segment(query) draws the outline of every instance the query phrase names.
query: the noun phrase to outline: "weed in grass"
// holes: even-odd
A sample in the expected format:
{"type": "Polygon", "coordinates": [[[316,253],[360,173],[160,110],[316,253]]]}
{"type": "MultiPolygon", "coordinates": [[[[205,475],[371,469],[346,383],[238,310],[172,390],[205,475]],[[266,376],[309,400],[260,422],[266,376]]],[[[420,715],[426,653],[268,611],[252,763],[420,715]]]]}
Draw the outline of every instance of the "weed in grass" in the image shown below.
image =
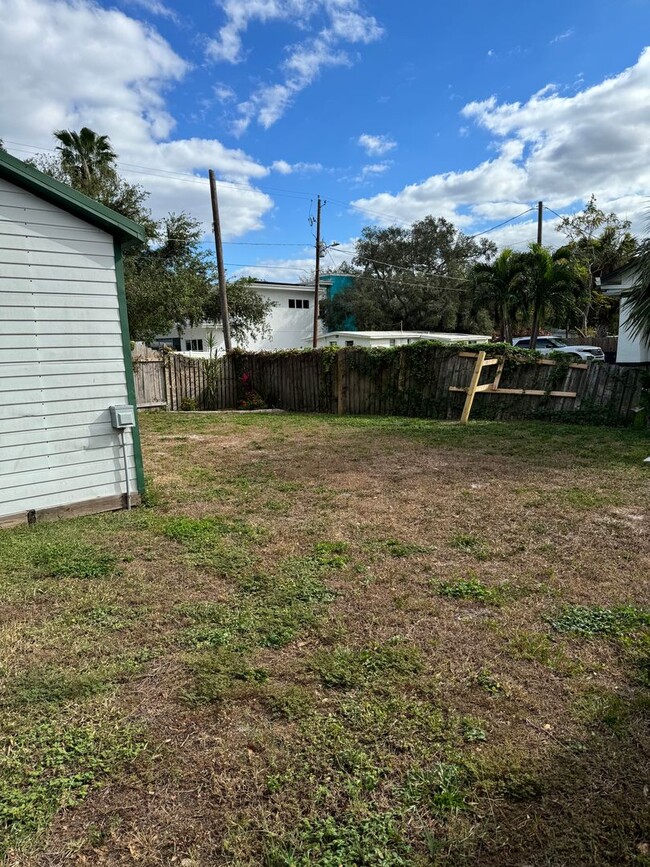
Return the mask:
{"type": "Polygon", "coordinates": [[[464,553],[472,555],[476,560],[483,561],[489,559],[491,553],[489,548],[483,540],[476,536],[469,534],[461,533],[454,536],[450,542],[450,546],[464,553]]]}
{"type": "Polygon", "coordinates": [[[0,706],[16,707],[49,703],[59,703],[69,701],[78,701],[105,690],[110,686],[110,681],[102,671],[86,671],[76,672],[53,667],[49,668],[35,668],[27,669],[6,680],[2,695],[0,695],[0,706]]]}
{"type": "Polygon", "coordinates": [[[408,770],[404,781],[399,790],[399,795],[402,801],[408,806],[424,806],[436,815],[443,815],[447,813],[454,813],[468,809],[468,792],[464,783],[464,772],[458,765],[444,762],[437,762],[430,768],[413,768],[408,770]]]}
{"type": "Polygon", "coordinates": [[[188,660],[188,667],[193,678],[193,689],[185,694],[186,700],[191,704],[219,703],[229,697],[234,698],[245,684],[262,684],[268,679],[268,673],[263,668],[251,666],[243,655],[223,648],[217,648],[197,655],[188,660]]]}
{"type": "Polygon", "coordinates": [[[476,674],[474,679],[476,684],[482,689],[491,695],[507,695],[507,689],[501,681],[489,669],[483,668],[476,674]]]}
{"type": "Polygon", "coordinates": [[[460,719],[459,724],[462,737],[465,742],[470,743],[486,741],[487,739],[487,734],[480,721],[476,720],[471,717],[465,717],[460,719]]]}
{"type": "Polygon", "coordinates": [[[47,541],[34,551],[32,561],[38,575],[42,577],[92,579],[99,579],[108,577],[114,573],[116,565],[116,558],[113,554],[101,551],[94,546],[85,544],[72,540],[62,540],[51,542],[47,541]]]}
{"type": "Polygon", "coordinates": [[[5,719],[1,735],[6,747],[0,755],[0,858],[26,838],[43,829],[60,808],[69,807],[81,800],[96,786],[136,759],[145,748],[141,731],[134,726],[124,725],[114,720],[99,719],[76,724],[59,722],[55,719],[43,720],[33,718],[27,727],[24,718],[5,719]]]}
{"type": "Polygon", "coordinates": [[[502,597],[498,589],[488,587],[475,577],[464,579],[455,579],[448,581],[439,582],[435,586],[439,595],[451,598],[484,602],[485,603],[496,604],[500,602],[502,597]]]}
{"type": "Polygon", "coordinates": [[[582,670],[581,664],[570,659],[563,650],[545,634],[523,630],[519,630],[508,640],[508,650],[513,658],[535,661],[558,673],[568,676],[579,674],[582,670]]]}
{"type": "Polygon", "coordinates": [[[593,637],[602,636],[625,640],[650,629],[650,611],[629,605],[606,608],[607,607],[574,605],[564,607],[557,615],[549,620],[554,629],[559,632],[567,632],[587,637],[593,637]]]}
{"type": "Polygon", "coordinates": [[[398,816],[390,812],[380,812],[369,804],[364,815],[329,816],[316,820],[305,820],[297,831],[284,842],[268,844],[264,856],[264,867],[306,867],[317,864],[321,867],[404,867],[411,864],[410,849],[403,837],[398,816]]]}
{"type": "Polygon", "coordinates": [[[402,542],[394,539],[390,539],[378,543],[378,547],[390,556],[396,558],[401,558],[419,554],[428,553],[431,549],[417,544],[402,542]]]}
{"type": "Polygon", "coordinates": [[[312,694],[304,688],[299,686],[286,686],[282,687],[270,688],[264,693],[264,701],[273,716],[293,721],[304,719],[313,711],[314,701],[312,694]]]}
{"type": "Polygon", "coordinates": [[[580,720],[590,725],[603,725],[619,736],[623,736],[628,733],[630,721],[638,717],[647,718],[650,711],[650,698],[646,694],[625,697],[609,691],[593,689],[587,691],[575,701],[573,708],[574,715],[580,720]]]}
{"type": "Polygon", "coordinates": [[[423,665],[420,652],[417,648],[393,641],[384,645],[378,645],[358,650],[343,648],[337,648],[332,651],[321,651],[314,655],[311,662],[311,667],[319,676],[323,685],[329,688],[350,689],[370,684],[382,675],[389,675],[393,678],[416,674],[422,670],[423,665]]]}
{"type": "Polygon", "coordinates": [[[269,576],[257,574],[240,578],[238,596],[222,604],[209,602],[178,606],[179,613],[195,622],[182,633],[182,642],[193,647],[220,646],[243,650],[261,646],[277,648],[289,644],[299,632],[316,624],[320,618],[321,606],[332,601],[337,595],[323,583],[321,576],[329,569],[339,567],[342,555],[320,550],[317,545],[316,553],[310,557],[286,559],[281,565],[279,575],[269,576]]]}
{"type": "Polygon", "coordinates": [[[614,491],[591,491],[576,487],[571,487],[555,493],[555,497],[559,502],[578,510],[586,510],[605,507],[606,506],[620,506],[622,501],[620,494],[614,491]]]}
{"type": "Polygon", "coordinates": [[[150,475],[145,475],[145,480],[144,490],[141,496],[141,501],[142,505],[148,508],[152,508],[160,506],[163,500],[163,493],[159,486],[157,486],[150,475]]]}

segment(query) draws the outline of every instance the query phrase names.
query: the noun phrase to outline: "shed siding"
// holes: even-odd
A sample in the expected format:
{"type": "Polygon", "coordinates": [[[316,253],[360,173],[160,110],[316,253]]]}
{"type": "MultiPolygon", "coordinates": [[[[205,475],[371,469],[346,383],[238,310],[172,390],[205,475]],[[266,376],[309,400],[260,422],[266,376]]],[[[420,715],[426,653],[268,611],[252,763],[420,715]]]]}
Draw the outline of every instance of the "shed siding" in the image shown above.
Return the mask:
{"type": "MultiPolygon", "coordinates": [[[[110,425],[109,405],[128,403],[112,236],[0,178],[0,432],[0,517],[121,495],[125,489],[123,461],[118,436],[110,425]]],[[[127,433],[129,477],[132,491],[137,491],[135,461],[131,438],[127,433]]]]}

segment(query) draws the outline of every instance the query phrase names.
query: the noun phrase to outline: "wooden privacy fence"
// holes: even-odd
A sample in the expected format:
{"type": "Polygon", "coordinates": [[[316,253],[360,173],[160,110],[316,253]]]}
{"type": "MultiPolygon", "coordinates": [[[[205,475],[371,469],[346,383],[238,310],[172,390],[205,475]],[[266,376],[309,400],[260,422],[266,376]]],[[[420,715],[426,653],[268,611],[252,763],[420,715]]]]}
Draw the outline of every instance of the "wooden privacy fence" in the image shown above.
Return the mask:
{"type": "MultiPolygon", "coordinates": [[[[418,344],[390,349],[351,348],[261,353],[234,353],[212,362],[171,354],[160,360],[158,376],[165,380],[166,404],[171,409],[235,409],[255,391],[267,406],[293,411],[341,414],[396,415],[459,420],[476,367],[477,352],[442,346],[418,344]]],[[[542,418],[625,425],[631,421],[641,398],[644,370],[600,363],[579,364],[517,361],[509,358],[478,371],[471,418],[496,419],[519,418],[542,418]],[[490,386],[498,370],[497,390],[490,386]]],[[[138,391],[138,405],[145,405],[153,392],[138,391]]]]}

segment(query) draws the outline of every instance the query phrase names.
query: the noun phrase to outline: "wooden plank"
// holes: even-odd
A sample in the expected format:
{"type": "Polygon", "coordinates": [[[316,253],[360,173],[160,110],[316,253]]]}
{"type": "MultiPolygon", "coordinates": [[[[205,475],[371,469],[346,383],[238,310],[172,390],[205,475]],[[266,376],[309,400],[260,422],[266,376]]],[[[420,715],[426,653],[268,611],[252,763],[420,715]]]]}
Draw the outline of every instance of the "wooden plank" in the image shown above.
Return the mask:
{"type": "Polygon", "coordinates": [[[467,424],[470,416],[471,410],[486,356],[486,351],[480,351],[476,357],[476,361],[469,387],[467,391],[467,395],[464,407],[461,415],[460,424],[467,424]]]}
{"type": "MultiPolygon", "coordinates": [[[[35,510],[33,517],[35,523],[78,517],[110,511],[117,511],[126,508],[126,496],[121,494],[107,497],[85,500],[72,504],[40,509],[35,510]]],[[[16,514],[0,517],[0,529],[13,527],[28,523],[28,513],[26,510],[16,514]]],[[[131,492],[131,506],[137,506],[142,502],[139,494],[131,492]]]]}
{"type": "Polygon", "coordinates": [[[500,388],[498,389],[493,389],[493,393],[498,394],[506,394],[532,396],[543,396],[569,398],[573,398],[577,397],[577,392],[555,391],[547,391],[536,389],[500,388]]]}

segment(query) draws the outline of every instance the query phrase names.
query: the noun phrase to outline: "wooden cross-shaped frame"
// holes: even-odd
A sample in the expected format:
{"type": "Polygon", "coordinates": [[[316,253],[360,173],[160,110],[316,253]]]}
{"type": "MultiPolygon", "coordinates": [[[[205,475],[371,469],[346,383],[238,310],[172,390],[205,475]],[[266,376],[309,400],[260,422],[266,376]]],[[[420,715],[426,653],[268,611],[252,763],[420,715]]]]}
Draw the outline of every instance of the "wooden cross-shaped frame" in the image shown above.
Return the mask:
{"type": "MultiPolygon", "coordinates": [[[[471,352],[459,352],[460,357],[476,358],[476,361],[469,386],[465,387],[453,386],[448,387],[450,391],[463,392],[467,395],[460,420],[461,424],[466,424],[469,419],[475,395],[480,392],[499,394],[505,394],[535,396],[544,396],[564,398],[577,398],[577,392],[557,391],[546,391],[537,389],[501,388],[500,381],[504,368],[506,357],[486,359],[486,351],[480,350],[478,354],[471,352]],[[481,385],[479,383],[483,367],[497,365],[496,375],[492,382],[481,385]]],[[[549,359],[537,359],[537,364],[556,366],[556,362],[549,359]]],[[[587,363],[570,363],[569,368],[587,369],[587,363]]]]}

